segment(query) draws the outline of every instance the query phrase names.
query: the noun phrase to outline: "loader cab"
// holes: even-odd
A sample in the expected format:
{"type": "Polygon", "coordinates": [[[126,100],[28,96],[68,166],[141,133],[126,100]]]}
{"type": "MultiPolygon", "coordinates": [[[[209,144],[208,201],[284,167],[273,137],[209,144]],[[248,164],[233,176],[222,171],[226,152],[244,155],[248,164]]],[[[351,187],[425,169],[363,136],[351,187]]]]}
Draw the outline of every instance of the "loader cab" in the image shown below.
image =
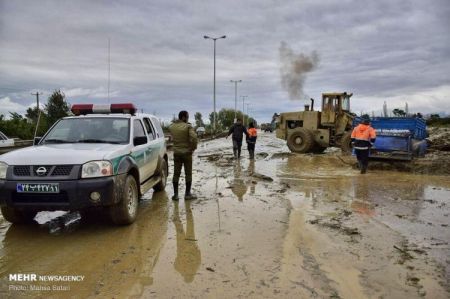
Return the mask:
{"type": "Polygon", "coordinates": [[[337,117],[344,112],[350,112],[350,98],[352,95],[352,93],[347,94],[346,92],[342,93],[322,93],[322,107],[321,120],[321,124],[327,126],[334,126],[336,122],[337,117]]]}

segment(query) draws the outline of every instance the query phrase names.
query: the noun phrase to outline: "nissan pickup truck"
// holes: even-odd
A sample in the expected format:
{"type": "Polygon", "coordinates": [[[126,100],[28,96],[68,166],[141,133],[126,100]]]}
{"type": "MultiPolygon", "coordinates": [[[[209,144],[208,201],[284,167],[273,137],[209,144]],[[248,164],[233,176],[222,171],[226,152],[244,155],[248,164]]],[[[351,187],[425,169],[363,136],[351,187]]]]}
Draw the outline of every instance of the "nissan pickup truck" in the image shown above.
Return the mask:
{"type": "Polygon", "coordinates": [[[14,223],[23,223],[31,221],[39,211],[52,210],[83,211],[93,207],[107,212],[113,223],[121,225],[131,224],[136,220],[139,198],[152,188],[156,191],[164,191],[168,174],[168,159],[164,134],[159,121],[155,116],[147,114],[137,114],[133,103],[103,105],[83,104],[72,105],[71,109],[73,116],[64,117],[55,123],[42,138],[35,138],[33,146],[10,152],[0,156],[0,206],[3,217],[8,221],[14,223]]]}

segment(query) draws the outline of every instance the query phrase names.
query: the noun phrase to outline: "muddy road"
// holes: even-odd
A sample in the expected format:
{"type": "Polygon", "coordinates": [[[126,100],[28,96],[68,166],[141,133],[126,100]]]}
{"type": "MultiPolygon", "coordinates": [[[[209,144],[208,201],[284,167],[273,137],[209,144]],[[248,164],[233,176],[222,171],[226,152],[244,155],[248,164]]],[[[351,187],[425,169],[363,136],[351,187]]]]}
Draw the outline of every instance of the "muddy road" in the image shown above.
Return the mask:
{"type": "Polygon", "coordinates": [[[287,147],[271,133],[260,133],[256,149],[256,161],[250,162],[246,150],[241,161],[231,160],[231,141],[223,139],[200,143],[194,162],[194,190],[199,198],[191,202],[169,200],[173,189],[168,187],[167,192],[149,193],[144,196],[136,223],[126,227],[113,226],[100,216],[85,218],[73,230],[50,234],[48,227],[39,225],[13,226],[0,218],[0,297],[83,298],[275,298],[448,298],[450,294],[450,201],[450,181],[448,176],[421,175],[384,170],[372,170],[362,176],[352,166],[352,159],[332,152],[320,155],[290,155],[287,147]],[[15,273],[34,273],[38,275],[84,276],[82,281],[60,282],[10,282],[9,275],[15,273]]]}

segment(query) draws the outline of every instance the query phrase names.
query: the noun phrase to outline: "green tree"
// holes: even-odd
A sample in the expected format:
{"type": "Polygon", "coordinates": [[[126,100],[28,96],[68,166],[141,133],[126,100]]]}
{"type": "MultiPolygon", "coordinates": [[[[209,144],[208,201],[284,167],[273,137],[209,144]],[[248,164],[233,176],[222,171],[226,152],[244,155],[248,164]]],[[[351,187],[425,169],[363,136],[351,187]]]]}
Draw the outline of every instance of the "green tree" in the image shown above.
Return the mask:
{"type": "Polygon", "coordinates": [[[51,96],[49,97],[48,102],[45,106],[45,111],[47,115],[47,122],[49,127],[50,127],[58,120],[63,117],[68,116],[70,111],[69,104],[65,101],[65,97],[64,93],[59,90],[55,90],[51,96]]]}
{"type": "Polygon", "coordinates": [[[439,119],[440,117],[440,115],[438,114],[431,114],[430,117],[430,119],[439,119]]]}
{"type": "Polygon", "coordinates": [[[32,109],[31,107],[27,109],[25,116],[31,123],[36,123],[38,118],[38,115],[39,111],[37,107],[33,107],[32,109]]]}
{"type": "Polygon", "coordinates": [[[404,110],[398,109],[397,108],[392,111],[394,115],[398,117],[402,117],[406,116],[406,112],[404,110]]]}
{"type": "Polygon", "coordinates": [[[199,112],[197,112],[194,114],[195,122],[196,127],[204,127],[204,123],[202,119],[202,114],[199,112]]]}

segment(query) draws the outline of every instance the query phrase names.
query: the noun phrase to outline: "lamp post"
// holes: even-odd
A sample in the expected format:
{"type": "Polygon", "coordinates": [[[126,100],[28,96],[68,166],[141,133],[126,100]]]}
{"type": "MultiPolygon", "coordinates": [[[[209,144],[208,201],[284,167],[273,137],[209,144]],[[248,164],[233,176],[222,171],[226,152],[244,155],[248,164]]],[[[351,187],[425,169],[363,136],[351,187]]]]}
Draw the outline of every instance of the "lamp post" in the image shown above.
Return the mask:
{"type": "Polygon", "coordinates": [[[243,111],[242,109],[243,117],[243,124],[245,127],[245,99],[249,96],[241,96],[243,103],[243,111]]]}
{"type": "Polygon", "coordinates": [[[235,113],[234,122],[238,121],[237,120],[237,83],[241,83],[243,81],[241,80],[230,80],[230,82],[235,84],[235,113]]]}
{"type": "Polygon", "coordinates": [[[249,109],[250,103],[248,103],[246,104],[247,108],[247,116],[248,114],[247,122],[249,122],[250,117],[249,113],[249,109]]]}
{"type": "Polygon", "coordinates": [[[212,39],[214,43],[214,66],[213,93],[213,131],[215,134],[216,130],[216,40],[219,39],[225,39],[226,37],[226,35],[224,35],[220,37],[210,37],[205,35],[204,38],[205,39],[212,39]]]}

